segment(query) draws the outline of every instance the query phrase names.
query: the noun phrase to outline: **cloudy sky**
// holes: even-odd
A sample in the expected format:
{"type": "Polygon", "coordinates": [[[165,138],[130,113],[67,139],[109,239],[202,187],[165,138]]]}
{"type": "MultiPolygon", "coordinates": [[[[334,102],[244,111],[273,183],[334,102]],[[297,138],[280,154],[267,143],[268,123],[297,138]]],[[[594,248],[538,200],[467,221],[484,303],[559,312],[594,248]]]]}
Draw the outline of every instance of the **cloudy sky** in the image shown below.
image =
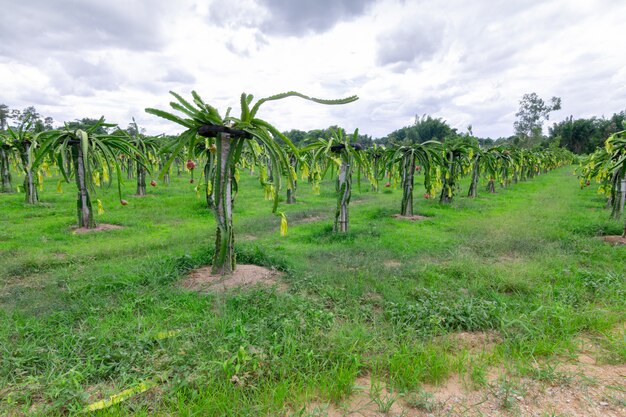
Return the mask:
{"type": "Polygon", "coordinates": [[[476,135],[483,137],[511,136],[519,100],[524,93],[535,92],[545,99],[561,96],[564,109],[553,114],[552,120],[610,114],[626,109],[626,0],[461,1],[337,0],[0,0],[0,102],[17,109],[32,105],[57,122],[104,115],[108,120],[126,126],[132,116],[151,134],[180,132],[177,126],[144,113],[144,107],[168,108],[170,89],[187,97],[192,89],[223,111],[230,105],[237,113],[239,95],[245,91],[259,97],[292,90],[326,99],[358,94],[360,101],[344,106],[323,106],[293,98],[265,104],[258,115],[283,130],[321,128],[336,124],[378,137],[413,122],[415,115],[429,114],[444,119],[463,132],[470,123],[476,135]]]}

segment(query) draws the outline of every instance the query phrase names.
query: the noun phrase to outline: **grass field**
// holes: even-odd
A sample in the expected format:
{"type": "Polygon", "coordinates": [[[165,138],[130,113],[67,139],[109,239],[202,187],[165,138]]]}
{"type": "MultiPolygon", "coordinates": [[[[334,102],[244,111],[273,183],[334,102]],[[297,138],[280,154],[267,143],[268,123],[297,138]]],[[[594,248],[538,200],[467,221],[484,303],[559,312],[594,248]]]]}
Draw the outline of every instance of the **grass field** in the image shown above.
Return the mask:
{"type": "MultiPolygon", "coordinates": [[[[458,198],[452,206],[441,206],[434,200],[416,199],[416,213],[431,217],[419,223],[392,218],[400,206],[401,190],[352,193],[350,233],[338,236],[330,232],[335,200],[333,183],[324,183],[321,196],[313,196],[307,184],[300,183],[297,205],[281,205],[290,222],[288,237],[279,237],[279,223],[255,178],[243,175],[234,213],[238,262],[275,267],[285,272],[284,285],[204,294],[187,291],[176,285],[186,271],[209,263],[214,237],[213,218],[186,178],[172,178],[172,185],[150,189],[147,198],[130,197],[135,189],[131,179],[125,187],[130,205],[122,208],[113,189],[99,192],[106,211],[97,221],[121,225],[123,229],[76,235],[69,229],[75,222],[75,188],[67,183],[63,194],[56,194],[54,180],[46,180],[40,206],[25,206],[22,194],[0,195],[0,415],[67,415],[81,412],[86,405],[146,382],[155,387],[97,413],[99,415],[200,415],[204,416],[315,415],[307,404],[342,404],[355,392],[355,381],[366,376],[405,398],[420,392],[423,384],[440,384],[455,375],[477,390],[486,385],[490,369],[504,369],[513,376],[544,379],[554,364],[577,356],[582,336],[597,342],[596,360],[601,364],[625,364],[624,320],[626,313],[626,247],[611,247],[596,237],[606,234],[621,234],[622,223],[610,220],[602,199],[591,187],[581,190],[570,166],[490,194],[481,190],[479,199],[458,198]],[[494,334],[493,347],[479,350],[454,342],[453,333],[494,334]]],[[[387,412],[381,399],[380,412],[387,412]]]]}

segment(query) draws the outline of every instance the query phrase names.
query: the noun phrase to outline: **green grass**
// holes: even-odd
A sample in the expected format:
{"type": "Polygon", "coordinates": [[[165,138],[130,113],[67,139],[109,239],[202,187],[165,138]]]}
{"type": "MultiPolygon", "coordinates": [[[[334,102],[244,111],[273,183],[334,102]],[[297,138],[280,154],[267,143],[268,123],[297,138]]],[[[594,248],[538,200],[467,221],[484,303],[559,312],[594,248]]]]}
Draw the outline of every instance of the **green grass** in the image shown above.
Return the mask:
{"type": "MultiPolygon", "coordinates": [[[[440,206],[435,200],[416,199],[416,212],[433,218],[419,223],[395,219],[401,200],[401,190],[377,193],[354,191],[351,207],[351,231],[342,237],[331,233],[331,218],[335,205],[333,183],[324,183],[320,197],[313,195],[304,180],[300,182],[297,205],[280,205],[290,220],[289,236],[279,237],[279,222],[256,179],[243,173],[234,211],[238,262],[273,266],[286,271],[287,292],[272,287],[205,295],[186,292],[175,285],[185,271],[209,263],[214,236],[214,221],[186,178],[173,177],[171,185],[149,189],[149,197],[135,198],[132,180],[125,185],[129,205],[122,208],[113,189],[98,192],[106,211],[97,221],[122,225],[124,229],[81,235],[70,233],[75,220],[75,188],[67,183],[63,194],[54,193],[55,181],[47,178],[40,205],[28,208],[19,194],[0,196],[0,415],[62,415],[79,413],[86,405],[147,381],[158,380],[158,387],[95,414],[100,415],[184,415],[222,416],[291,415],[309,401],[340,402],[352,393],[357,376],[371,374],[400,392],[419,392],[420,383],[440,383],[456,371],[473,384],[484,385],[487,366],[512,364],[528,370],[538,357],[551,358],[574,353],[578,334],[593,334],[603,345],[611,364],[626,361],[623,333],[614,330],[624,324],[626,247],[611,247],[596,238],[602,234],[619,234],[623,225],[609,219],[602,198],[589,188],[580,191],[568,167],[491,194],[483,191],[478,199],[457,198],[453,206],[440,206]],[[479,356],[443,348],[438,336],[451,331],[497,331],[503,339],[491,354],[479,356]],[[174,336],[160,340],[159,332],[178,330],[174,336]]],[[[559,377],[546,368],[535,371],[539,380],[559,377]]]]}

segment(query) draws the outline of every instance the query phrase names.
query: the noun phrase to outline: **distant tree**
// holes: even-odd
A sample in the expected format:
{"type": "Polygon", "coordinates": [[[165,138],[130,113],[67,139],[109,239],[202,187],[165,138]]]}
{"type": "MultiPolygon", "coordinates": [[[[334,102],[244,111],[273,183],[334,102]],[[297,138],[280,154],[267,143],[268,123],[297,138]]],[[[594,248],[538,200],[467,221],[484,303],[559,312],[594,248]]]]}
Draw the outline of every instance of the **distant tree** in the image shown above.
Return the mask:
{"type": "Polygon", "coordinates": [[[44,118],[44,129],[47,130],[52,130],[53,128],[54,119],[53,118],[48,116],[44,118]]]}
{"type": "Polygon", "coordinates": [[[571,116],[563,121],[554,124],[549,130],[549,139],[542,144],[544,148],[554,146],[554,142],[558,142],[559,145],[577,154],[584,154],[591,153],[598,147],[604,146],[605,140],[611,135],[624,129],[624,121],[626,118],[626,110],[615,114],[609,119],[592,117],[588,119],[583,118],[579,119],[575,119],[571,116]]]}
{"type": "Polygon", "coordinates": [[[11,111],[7,105],[3,104],[0,107],[0,130],[6,130],[9,125],[9,120],[13,119],[15,127],[22,125],[24,126],[28,125],[31,132],[37,133],[46,130],[50,130],[54,127],[52,125],[54,121],[52,117],[43,117],[34,106],[25,107],[22,111],[15,109],[11,109],[11,111]]]}
{"type": "Polygon", "coordinates": [[[31,130],[35,132],[40,132],[45,130],[45,126],[41,115],[34,106],[29,106],[22,110],[22,111],[18,117],[18,121],[21,123],[29,123],[31,126],[31,130]]]}
{"type": "MultiPolygon", "coordinates": [[[[314,142],[321,138],[328,140],[332,139],[337,132],[341,132],[342,135],[346,136],[346,131],[343,127],[336,126],[330,126],[325,129],[315,129],[307,132],[294,129],[284,132],[284,135],[290,139],[295,146],[300,147],[305,144],[309,144],[314,142]]],[[[366,147],[373,146],[373,140],[371,136],[359,134],[354,143],[358,143],[366,147]]]]}
{"type": "Polygon", "coordinates": [[[480,147],[489,148],[494,146],[496,144],[495,143],[494,139],[488,138],[476,138],[480,146],[480,147]]]}
{"type": "Polygon", "coordinates": [[[8,106],[4,104],[0,104],[0,130],[2,131],[6,130],[6,129],[8,125],[8,121],[10,117],[10,111],[8,106]]]}
{"type": "Polygon", "coordinates": [[[381,139],[382,144],[390,144],[407,145],[423,143],[431,140],[442,141],[448,137],[456,134],[456,130],[451,128],[446,122],[440,118],[434,118],[429,115],[423,115],[421,118],[415,115],[415,121],[413,125],[401,128],[391,133],[386,137],[381,139]]]}
{"type": "Polygon", "coordinates": [[[537,141],[542,135],[543,121],[548,120],[551,112],[561,109],[561,99],[558,97],[551,97],[550,104],[546,104],[535,92],[528,94],[524,94],[520,102],[520,107],[516,115],[518,119],[514,124],[515,132],[522,142],[520,145],[527,145],[537,141]]]}
{"type": "Polygon", "coordinates": [[[550,129],[550,137],[558,140],[560,145],[577,154],[587,153],[593,151],[598,145],[594,139],[598,132],[597,131],[598,124],[596,118],[586,119],[575,119],[571,116],[558,124],[555,123],[550,129]]]}
{"type": "Polygon", "coordinates": [[[19,124],[19,122],[21,115],[21,111],[17,109],[12,109],[10,113],[9,119],[13,119],[18,122],[16,123],[19,124]]]}
{"type": "Polygon", "coordinates": [[[66,123],[67,130],[87,130],[91,131],[90,127],[97,126],[96,129],[93,133],[98,135],[107,133],[106,125],[102,123],[100,119],[87,118],[77,119],[74,121],[66,123]]]}
{"type": "Polygon", "coordinates": [[[283,132],[284,136],[288,137],[291,141],[296,147],[300,147],[308,138],[309,137],[307,132],[295,129],[291,129],[293,130],[283,132]]]}

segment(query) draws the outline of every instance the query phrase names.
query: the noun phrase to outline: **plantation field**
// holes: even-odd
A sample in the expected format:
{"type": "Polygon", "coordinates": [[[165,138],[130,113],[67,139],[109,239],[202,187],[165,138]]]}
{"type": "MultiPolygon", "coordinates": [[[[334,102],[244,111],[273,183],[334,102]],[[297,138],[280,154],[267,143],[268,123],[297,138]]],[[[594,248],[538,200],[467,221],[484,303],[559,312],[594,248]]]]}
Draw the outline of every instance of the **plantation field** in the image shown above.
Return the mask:
{"type": "MultiPolygon", "coordinates": [[[[97,222],[120,225],[121,229],[73,235],[76,218],[75,184],[64,184],[64,194],[55,193],[56,179],[46,179],[40,205],[26,206],[23,194],[0,195],[0,415],[63,415],[80,413],[88,405],[128,389],[145,390],[94,415],[270,416],[377,415],[622,415],[626,412],[625,381],[626,246],[608,246],[597,236],[621,234],[623,223],[610,220],[604,199],[591,188],[580,189],[570,166],[488,194],[483,183],[477,199],[457,198],[450,207],[416,197],[416,213],[429,218],[418,222],[392,218],[400,209],[401,189],[372,193],[366,183],[352,194],[350,231],[344,235],[331,233],[336,197],[333,181],[323,182],[320,196],[313,195],[306,181],[299,181],[297,205],[280,204],[290,223],[287,237],[279,236],[280,218],[271,212],[272,201],[265,201],[257,179],[243,173],[234,210],[235,238],[238,263],[262,265],[284,271],[277,285],[197,293],[178,285],[188,271],[209,264],[215,236],[213,216],[186,177],[172,177],[172,185],[149,188],[147,197],[134,197],[134,180],[126,180],[125,193],[129,206],[120,206],[115,189],[98,191],[105,210],[97,222]],[[558,391],[571,396],[571,401],[554,406],[545,402],[558,391]],[[451,380],[460,388],[458,403],[447,390],[451,380]]],[[[467,179],[461,195],[467,194],[467,179]]]]}

